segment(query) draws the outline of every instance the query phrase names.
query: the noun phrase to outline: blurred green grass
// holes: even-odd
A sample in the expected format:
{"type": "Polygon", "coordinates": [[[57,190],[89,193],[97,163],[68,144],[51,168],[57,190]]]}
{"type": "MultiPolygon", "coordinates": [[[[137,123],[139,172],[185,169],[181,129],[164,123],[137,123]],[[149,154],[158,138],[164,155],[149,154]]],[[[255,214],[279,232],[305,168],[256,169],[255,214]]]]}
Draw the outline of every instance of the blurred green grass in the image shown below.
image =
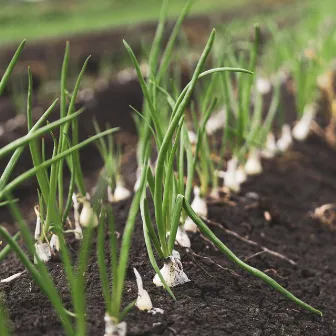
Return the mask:
{"type": "MultiPolygon", "coordinates": [[[[1,33],[0,44],[17,41],[24,39],[35,39],[61,35],[70,36],[68,35],[80,32],[95,31],[120,25],[137,23],[142,21],[158,19],[161,4],[161,0],[58,0],[51,0],[37,1],[32,0],[24,2],[19,0],[13,1],[2,0],[0,3],[1,8],[0,15],[0,29],[1,33]]],[[[203,13],[236,8],[244,3],[253,2],[252,0],[196,0],[191,13],[203,13]]],[[[169,16],[173,17],[178,15],[187,0],[170,0],[169,7],[169,16]]]]}

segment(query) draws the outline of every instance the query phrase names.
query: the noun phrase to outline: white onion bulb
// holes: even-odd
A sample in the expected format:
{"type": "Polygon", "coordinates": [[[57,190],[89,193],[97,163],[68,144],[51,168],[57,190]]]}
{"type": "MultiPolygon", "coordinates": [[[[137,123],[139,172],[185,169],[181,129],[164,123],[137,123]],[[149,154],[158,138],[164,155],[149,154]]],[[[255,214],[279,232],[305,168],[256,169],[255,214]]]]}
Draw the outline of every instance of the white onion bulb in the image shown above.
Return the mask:
{"type": "Polygon", "coordinates": [[[260,152],[258,149],[254,148],[250,150],[250,151],[244,168],[247,175],[256,175],[261,173],[262,171],[262,166],[260,158],[260,152]]]}
{"type": "Polygon", "coordinates": [[[316,105],[312,104],[305,107],[303,115],[299,122],[296,124],[292,131],[293,136],[296,140],[301,141],[305,140],[308,137],[312,122],[315,116],[316,112],[316,105]]]}
{"type": "MultiPolygon", "coordinates": [[[[181,261],[177,258],[170,256],[166,262],[165,262],[163,267],[160,271],[161,274],[163,278],[169,287],[173,287],[186,283],[190,281],[186,274],[184,273],[181,261]]],[[[163,285],[158,275],[156,274],[153,280],[154,284],[159,287],[163,285]]]]}

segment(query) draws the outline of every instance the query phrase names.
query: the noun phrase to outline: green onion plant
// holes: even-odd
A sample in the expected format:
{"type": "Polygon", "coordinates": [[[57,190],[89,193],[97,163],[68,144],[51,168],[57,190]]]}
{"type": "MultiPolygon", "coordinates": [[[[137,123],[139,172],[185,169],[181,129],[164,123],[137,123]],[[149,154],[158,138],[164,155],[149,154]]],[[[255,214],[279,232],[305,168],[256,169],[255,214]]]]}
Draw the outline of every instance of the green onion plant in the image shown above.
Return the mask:
{"type": "MultiPolygon", "coordinates": [[[[117,129],[111,129],[91,137],[79,143],[76,137],[76,128],[73,120],[79,116],[82,111],[74,112],[74,103],[79,85],[80,77],[70,100],[67,115],[61,113],[60,120],[43,126],[55,103],[44,114],[33,126],[31,98],[32,94],[31,75],[29,70],[29,85],[27,107],[28,134],[14,141],[8,145],[0,149],[0,158],[14,151],[1,177],[0,190],[0,197],[1,203],[9,208],[15,221],[19,227],[19,231],[25,245],[26,252],[16,241],[18,234],[12,237],[3,226],[0,226],[0,235],[7,245],[1,253],[2,258],[8,253],[9,249],[14,252],[30,274],[33,280],[50,300],[62,324],[66,335],[86,335],[86,326],[85,295],[83,295],[85,288],[85,271],[88,263],[94,220],[94,215],[87,218],[88,224],[83,233],[83,238],[77,262],[73,263],[70,256],[70,252],[65,239],[65,232],[63,226],[69,212],[71,204],[71,195],[69,191],[65,207],[61,202],[57,203],[56,196],[64,186],[64,180],[60,173],[61,166],[60,162],[66,160],[71,174],[71,184],[81,186],[81,178],[77,178],[81,172],[78,166],[79,161],[78,150],[103,136],[113,133],[117,129]],[[40,205],[36,209],[37,219],[43,227],[33,238],[16,201],[12,197],[12,193],[23,181],[35,176],[37,177],[40,189],[38,196],[40,205]],[[49,241],[49,234],[57,236],[54,246],[58,246],[71,294],[73,312],[65,305],[43,261],[43,256],[51,251],[52,237],[49,241]],[[34,167],[10,181],[11,174],[26,144],[30,146],[31,153],[34,167]],[[45,154],[44,142],[39,146],[38,139],[44,134],[49,132],[59,126],[59,140],[51,133],[54,144],[52,157],[48,159],[45,154]],[[43,238],[47,245],[37,246],[35,242],[38,234],[38,244],[43,238]],[[72,142],[67,134],[72,123],[72,142]]],[[[0,93],[3,89],[8,75],[12,70],[13,64],[12,62],[0,83],[0,93]]],[[[13,60],[18,60],[16,55],[13,60]]],[[[94,208],[99,207],[98,203],[94,208]]]]}
{"type": "Polygon", "coordinates": [[[102,288],[106,309],[105,319],[105,336],[112,336],[117,334],[121,336],[126,334],[126,324],[123,320],[127,313],[132,309],[136,302],[135,300],[127,304],[122,310],[122,296],[124,285],[128,260],[136,218],[139,210],[141,191],[145,184],[146,170],[144,170],[141,177],[139,189],[135,194],[129,211],[124,230],[118,260],[118,243],[116,237],[116,232],[114,216],[110,205],[103,205],[100,219],[100,223],[98,227],[97,250],[97,257],[102,288]],[[110,270],[108,270],[105,259],[106,252],[105,243],[105,230],[106,222],[109,234],[109,247],[108,251],[110,263],[110,270]]]}
{"type": "MultiPolygon", "coordinates": [[[[263,280],[272,287],[306,309],[318,314],[322,313],[297,298],[264,273],[246,264],[239,259],[220,241],[216,237],[193,210],[183,194],[178,194],[179,182],[183,177],[179,175],[180,169],[177,169],[177,178],[173,169],[175,158],[183,132],[185,110],[198,80],[206,75],[219,72],[250,72],[244,69],[230,68],[218,68],[209,70],[202,73],[202,69],[209,54],[215,38],[215,31],[213,31],[200,58],[190,82],[181,92],[174,105],[167,131],[163,136],[158,114],[153,103],[153,97],[148,90],[148,86],[144,81],[135,56],[129,45],[125,41],[124,43],[138,74],[147,105],[151,106],[148,124],[154,126],[150,129],[154,136],[158,151],[158,157],[154,175],[147,162],[143,169],[143,173],[146,177],[150,192],[152,196],[155,212],[155,227],[150,216],[146,188],[141,189],[141,200],[140,205],[145,241],[150,260],[156,273],[154,283],[159,286],[164,286],[171,296],[175,298],[170,288],[176,285],[183,284],[189,280],[183,269],[181,261],[178,254],[174,253],[174,245],[181,215],[183,209],[205,235],[225,254],[242,268],[263,280]],[[157,254],[164,262],[164,266],[160,271],[154,256],[153,245],[157,254]]],[[[242,97],[239,102],[242,107],[247,107],[241,112],[240,128],[238,128],[238,139],[242,140],[244,136],[244,131],[249,121],[249,109],[251,88],[253,83],[250,79],[243,84],[237,83],[243,86],[242,97]]],[[[254,48],[250,62],[251,68],[255,68],[256,48],[254,48]]]]}

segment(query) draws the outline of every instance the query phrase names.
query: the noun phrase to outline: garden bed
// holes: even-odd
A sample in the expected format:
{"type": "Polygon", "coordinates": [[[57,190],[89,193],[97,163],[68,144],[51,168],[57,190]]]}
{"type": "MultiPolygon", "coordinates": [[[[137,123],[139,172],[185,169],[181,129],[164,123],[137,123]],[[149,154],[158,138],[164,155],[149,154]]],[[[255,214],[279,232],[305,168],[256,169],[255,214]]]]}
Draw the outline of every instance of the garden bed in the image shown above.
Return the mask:
{"type": "MultiPolygon", "coordinates": [[[[295,261],[295,265],[267,253],[248,259],[251,265],[265,271],[300,298],[320,308],[324,314],[323,319],[302,311],[298,307],[267,287],[259,280],[239,270],[197,233],[192,238],[192,250],[182,251],[186,274],[192,279],[190,283],[173,289],[177,299],[175,303],[162,289],[158,289],[151,283],[154,272],[149,263],[143,240],[142,226],[140,220],[136,222],[125,288],[124,301],[129,302],[136,297],[137,291],[132,267],[136,267],[143,276],[145,285],[151,296],[154,307],[164,308],[164,314],[151,315],[134,309],[127,317],[130,335],[209,335],[213,334],[230,335],[320,335],[329,336],[336,335],[335,316],[335,278],[336,262],[334,257],[336,233],[335,228],[328,227],[312,217],[313,210],[333,199],[336,191],[335,176],[336,152],[332,150],[318,137],[313,136],[304,144],[297,145],[286,155],[266,164],[264,175],[248,180],[240,194],[209,206],[209,219],[221,226],[209,224],[219,238],[241,258],[248,258],[261,251],[260,247],[253,246],[226,233],[220,226],[233,231],[245,238],[252,240],[295,261]],[[260,200],[246,198],[246,193],[257,192],[260,200]],[[271,215],[271,221],[265,219],[266,210],[271,215]]],[[[62,328],[48,301],[32,281],[29,275],[25,274],[9,284],[0,284],[3,294],[10,310],[10,314],[16,335],[63,335],[62,328]]],[[[93,256],[87,274],[87,294],[89,335],[104,334],[104,303],[100,287],[97,262],[93,256]]],[[[47,265],[66,303],[68,302],[65,277],[57,261],[47,265]]],[[[12,255],[2,264],[1,279],[23,270],[19,261],[12,255]]],[[[113,208],[117,218],[117,228],[123,228],[131,202],[124,201],[113,208]]],[[[79,243],[73,242],[70,246],[76,251],[79,243]]]]}
{"type": "MultiPolygon", "coordinates": [[[[336,336],[335,280],[336,262],[334,257],[336,228],[333,202],[336,190],[336,153],[333,128],[336,110],[336,102],[333,84],[334,74],[319,76],[326,68],[315,53],[319,52],[330,62],[327,46],[331,43],[333,22],[321,21],[331,34],[308,50],[304,40],[291,63],[283,53],[280,64],[268,60],[270,68],[276,69],[265,81],[257,65],[262,39],[259,25],[255,26],[255,38],[238,50],[233,42],[224,53],[221,49],[228,44],[224,37],[213,47],[213,61],[206,60],[213,45],[216,32],[212,31],[198,65],[190,64],[188,70],[195,70],[191,81],[178,99],[178,91],[190,81],[189,73],[169,71],[177,65],[167,46],[167,55],[154,40],[148,68],[153,70],[150,79],[143,79],[140,67],[129,44],[124,45],[137,70],[139,80],[105,82],[104,86],[87,97],[76,89],[68,95],[66,79],[68,60],[66,51],[63,64],[61,102],[47,121],[53,123],[60,117],[71,121],[45,136],[40,123],[31,131],[33,116],[37,121],[40,115],[33,112],[32,81],[30,76],[27,120],[16,118],[17,126],[2,120],[0,138],[0,168],[5,171],[0,180],[0,233],[13,251],[1,255],[0,282],[0,335],[5,328],[4,312],[8,310],[8,324],[15,335],[100,335],[121,336],[114,328],[127,322],[127,335],[292,335],[336,336]],[[139,271],[155,307],[162,310],[139,311],[143,292],[133,272],[133,267],[139,271]],[[186,226],[196,232],[190,234],[191,248],[176,246],[186,226]],[[10,145],[18,137],[20,144],[13,158],[16,169],[8,164],[10,145]],[[160,276],[166,290],[153,284],[154,268],[160,276]],[[10,237],[17,233],[10,209],[20,229],[19,245],[10,237]],[[117,188],[134,198],[118,201],[117,188]],[[184,271],[191,282],[174,283],[184,271]],[[222,63],[233,66],[231,75],[224,75],[222,63]],[[125,316],[122,309],[133,301],[135,306],[125,316]],[[77,120],[76,110],[83,106],[88,110],[77,120]],[[92,143],[78,153],[76,149],[95,139],[98,150],[92,143]],[[219,64],[218,69],[202,72],[210,63],[219,64]],[[161,268],[163,264],[170,272],[161,275],[153,257],[161,268]],[[211,111],[214,122],[217,132],[208,128],[211,111]],[[33,165],[35,170],[28,181],[24,173],[33,165]],[[215,73],[211,80],[197,81],[210,73],[215,73]],[[31,143],[23,150],[26,132],[31,143]],[[129,104],[143,114],[130,113],[129,104]],[[238,181],[239,168],[247,179],[238,181]],[[239,66],[257,73],[254,78],[239,66]],[[177,300],[173,301],[168,285],[172,287],[177,300]],[[174,252],[173,247],[181,254],[182,263],[174,252]],[[99,123],[104,132],[93,122],[94,117],[99,123]],[[224,177],[224,186],[219,185],[219,178],[224,177]],[[316,81],[323,94],[317,94],[316,81]],[[122,131],[111,135],[119,125],[122,131]],[[110,211],[111,207],[115,218],[115,227],[110,211]],[[257,158],[268,157],[260,163],[257,158]],[[123,145],[117,151],[115,144],[123,145]],[[143,105],[142,90],[146,101],[143,105]]],[[[285,45],[290,37],[271,27],[273,44],[285,45]]]]}
{"type": "MultiPolygon", "coordinates": [[[[333,200],[336,190],[336,152],[321,138],[314,134],[304,143],[297,143],[289,152],[271,161],[264,161],[264,172],[261,176],[249,178],[238,195],[223,195],[221,201],[209,201],[208,225],[223,242],[242,259],[248,259],[248,263],[267,273],[300,298],[323,311],[323,319],[303,311],[260,281],[242,271],[230,262],[199,234],[192,235],[192,249],[178,248],[182,255],[185,271],[192,282],[173,289],[178,301],[173,301],[163,289],[158,289],[151,283],[154,273],[149,262],[143,239],[142,225],[139,216],[136,223],[124,292],[124,302],[130,302],[138,295],[132,268],[136,267],[143,276],[145,285],[151,296],[154,306],[164,310],[164,314],[152,315],[133,309],[126,318],[130,335],[209,335],[213,334],[230,335],[336,335],[335,320],[335,279],[336,262],[334,256],[335,227],[326,225],[314,217],[314,209],[333,200]],[[280,257],[263,251],[262,246],[279,253],[280,257]]],[[[0,286],[9,310],[16,335],[63,335],[62,328],[49,302],[32,281],[28,274],[23,274],[20,278],[0,286]]],[[[104,304],[100,286],[97,259],[92,255],[87,273],[88,335],[103,334],[104,326],[104,304]]],[[[48,267],[65,302],[71,307],[65,276],[60,263],[51,261],[48,267]]],[[[0,279],[24,270],[22,266],[12,253],[2,264],[0,279]]],[[[117,231],[122,231],[130,206],[130,201],[124,201],[113,207],[117,222],[117,231]]],[[[131,153],[123,170],[126,180],[130,185],[134,182],[135,162],[131,153]]],[[[24,200],[25,212],[29,213],[36,200],[21,194],[24,200]]],[[[74,257],[77,253],[78,242],[72,239],[70,246],[74,257]]],[[[92,181],[97,173],[91,168],[92,181]]],[[[10,232],[15,232],[11,226],[7,226],[10,232]]]]}

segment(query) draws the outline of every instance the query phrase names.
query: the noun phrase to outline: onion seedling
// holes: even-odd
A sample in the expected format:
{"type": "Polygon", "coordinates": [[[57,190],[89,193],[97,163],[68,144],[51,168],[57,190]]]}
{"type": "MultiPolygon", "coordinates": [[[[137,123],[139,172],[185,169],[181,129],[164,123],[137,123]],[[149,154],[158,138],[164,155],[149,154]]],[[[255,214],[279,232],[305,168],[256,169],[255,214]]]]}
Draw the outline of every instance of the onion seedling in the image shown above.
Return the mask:
{"type": "MultiPolygon", "coordinates": [[[[212,160],[208,160],[211,155],[211,150],[206,133],[206,129],[211,115],[218,99],[214,99],[205,113],[199,127],[198,126],[196,141],[196,146],[193,158],[190,160],[191,150],[186,138],[184,141],[187,154],[188,166],[188,173],[187,184],[185,192],[186,197],[190,200],[191,192],[191,187],[194,177],[195,171],[197,171],[199,178],[200,186],[194,186],[194,198],[191,204],[194,211],[200,216],[207,217],[208,211],[205,198],[209,195],[211,186],[212,187],[216,188],[216,184],[212,180],[212,176],[214,176],[214,166],[212,160]]],[[[197,228],[193,222],[189,217],[182,216],[182,222],[178,232],[179,236],[182,236],[176,241],[183,239],[183,230],[187,231],[196,232],[197,228]]],[[[211,91],[207,89],[208,95],[207,93],[202,105],[204,109],[207,102],[208,103],[211,91]]],[[[194,127],[197,127],[197,118],[194,112],[193,116],[194,118],[194,127]]],[[[212,83],[216,83],[214,81],[207,87],[211,89],[213,88],[212,83]]],[[[180,189],[180,192],[184,193],[183,189],[180,189]]],[[[184,175],[181,173],[180,179],[184,175]]]]}
{"type": "MultiPolygon", "coordinates": [[[[97,187],[100,188],[100,186],[107,186],[107,198],[110,203],[115,203],[127,199],[131,197],[131,191],[126,188],[123,180],[121,174],[121,152],[119,147],[115,154],[115,151],[113,143],[112,134],[105,139],[101,138],[98,143],[97,141],[97,146],[101,156],[103,158],[104,164],[97,187]]],[[[100,129],[98,123],[94,120],[94,125],[97,133],[100,133],[100,129]]]]}
{"type": "Polygon", "coordinates": [[[16,51],[5,72],[0,82],[0,96],[2,95],[5,88],[12,74],[20,56],[24,47],[26,40],[23,40],[20,44],[16,51]]]}
{"type": "MultiPolygon", "coordinates": [[[[52,158],[46,160],[42,141],[42,151],[37,145],[37,140],[40,136],[58,126],[64,131],[69,128],[69,122],[79,116],[80,112],[73,112],[74,99],[70,102],[69,115],[63,117],[59,120],[41,128],[52,108],[46,112],[36,124],[32,126],[31,89],[31,75],[29,71],[29,84],[27,108],[29,131],[27,135],[14,141],[0,150],[0,158],[11,151],[15,150],[1,178],[0,193],[0,200],[7,198],[7,205],[10,209],[15,220],[19,224],[20,233],[28,251],[28,256],[12,236],[10,236],[4,228],[0,226],[0,234],[11,250],[15,252],[36,283],[48,297],[63,325],[66,335],[86,335],[85,315],[84,276],[88,261],[93,225],[89,224],[85,231],[76,269],[75,270],[70,260],[70,254],[64,238],[63,224],[71,204],[71,200],[69,196],[64,211],[57,207],[56,196],[57,187],[63,187],[62,183],[57,185],[57,172],[60,160],[69,159],[72,176],[72,182],[74,185],[74,153],[84,146],[116,130],[112,129],[96,135],[80,143],[76,143],[69,147],[70,141],[68,137],[64,137],[65,145],[61,147],[62,141],[57,142],[54,137],[54,149],[52,158]],[[21,183],[33,176],[37,176],[41,191],[39,195],[40,207],[36,209],[38,223],[35,237],[39,240],[50,232],[52,233],[48,248],[53,245],[60,253],[71,292],[74,311],[76,318],[76,326],[74,327],[70,318],[69,312],[63,303],[47,269],[40,257],[43,253],[37,253],[39,249],[35,247],[34,240],[16,203],[12,201],[10,194],[21,183]],[[9,182],[10,175],[22,152],[23,146],[30,144],[34,167],[9,182]],[[48,229],[42,228],[42,223],[45,219],[48,224],[48,229]],[[35,259],[36,266],[31,262],[30,257],[35,259]],[[47,169],[51,165],[50,174],[47,169]]],[[[46,252],[43,244],[43,252],[46,252]]]]}
{"type": "Polygon", "coordinates": [[[305,107],[303,115],[301,118],[294,127],[292,131],[293,136],[295,140],[301,141],[305,140],[308,137],[310,130],[312,122],[315,116],[317,111],[317,107],[315,103],[310,105],[305,105],[305,107]]]}
{"type": "MultiPolygon", "coordinates": [[[[246,264],[239,259],[221,242],[217,238],[195,213],[183,195],[176,195],[178,188],[178,184],[173,173],[173,163],[181,136],[185,108],[190,98],[198,78],[202,77],[201,70],[210,51],[214,40],[214,30],[210,37],[190,82],[177,99],[173,109],[172,116],[168,129],[158,149],[158,158],[154,175],[146,163],[142,174],[146,177],[153,198],[154,204],[157,234],[151,220],[145,188],[141,191],[141,200],[140,207],[146,245],[151,263],[156,272],[154,280],[155,285],[164,286],[174,299],[173,292],[168,288],[190,281],[183,271],[182,264],[178,256],[174,255],[173,249],[182,211],[182,207],[203,233],[224,253],[233,261],[245,270],[260,278],[268,284],[307,310],[321,315],[321,312],[308,305],[297,298],[264,273],[246,264]],[[159,271],[152,249],[152,243],[160,258],[164,260],[164,267],[159,271]]],[[[136,68],[140,67],[129,45],[125,44],[128,51],[136,68]]],[[[241,69],[225,68],[225,71],[234,71],[249,72],[241,69]]],[[[204,73],[213,73],[224,70],[214,69],[204,73]]],[[[152,104],[150,95],[145,95],[145,99],[149,100],[148,104],[152,104]]],[[[141,82],[141,71],[137,72],[141,82]]],[[[157,136],[156,126],[154,122],[155,135],[157,136]]],[[[147,90],[145,85],[142,90],[147,90]]]]}
{"type": "MultiPolygon", "coordinates": [[[[162,140],[158,141],[158,157],[154,175],[146,163],[145,167],[147,182],[150,188],[153,198],[154,203],[156,224],[158,233],[155,232],[149,213],[148,203],[145,190],[141,190],[141,214],[143,223],[146,246],[149,254],[150,260],[158,276],[154,280],[157,285],[163,285],[173,297],[172,291],[168,288],[189,281],[183,271],[181,262],[177,257],[173,255],[173,249],[181,214],[181,207],[178,212],[175,201],[177,193],[179,189],[178,181],[173,173],[173,167],[181,137],[181,132],[183,128],[185,109],[190,99],[198,79],[212,73],[224,71],[235,71],[248,72],[247,70],[234,68],[218,68],[209,70],[202,73],[201,71],[210,52],[215,36],[215,31],[213,31],[203,52],[190,82],[183,90],[177,99],[173,108],[172,114],[168,128],[162,140]],[[152,251],[151,240],[160,258],[164,259],[163,275],[159,270],[152,251]]],[[[139,65],[134,54],[129,46],[124,42],[139,76],[139,81],[143,82],[142,76],[139,70],[139,65]]],[[[143,85],[144,95],[148,105],[152,105],[152,98],[149,94],[145,94],[147,87],[145,83],[143,85]]],[[[155,132],[155,137],[159,140],[160,134],[157,125],[153,120],[155,132]]],[[[180,176],[179,181],[183,181],[184,178],[180,176]]],[[[180,165],[183,161],[179,160],[180,165]]],[[[186,134],[185,130],[182,134],[186,134]]],[[[178,169],[179,172],[183,171],[178,169]]]]}
{"type": "MultiPolygon", "coordinates": [[[[262,173],[261,154],[272,158],[276,152],[275,140],[272,131],[272,124],[279,104],[280,94],[280,84],[278,80],[275,84],[271,103],[265,119],[263,122],[263,99],[262,95],[257,88],[257,79],[253,82],[245,84],[236,74],[236,90],[232,81],[227,74],[222,74],[222,87],[223,97],[225,98],[227,114],[223,135],[218,165],[216,171],[217,176],[224,178],[224,186],[231,190],[236,192],[240,190],[240,184],[244,182],[247,176],[262,173]],[[233,157],[227,162],[227,172],[221,171],[223,162],[224,150],[229,147],[233,157]],[[251,109],[251,101],[254,100],[254,105],[251,109]],[[247,154],[246,163],[244,161],[247,154]],[[246,97],[250,97],[248,101],[246,97]]],[[[256,70],[256,59],[259,36],[259,29],[256,25],[256,36],[255,41],[249,53],[249,65],[252,70],[256,70]]],[[[230,51],[226,54],[226,59],[233,65],[238,64],[240,60],[230,51]]]]}
{"type": "MultiPolygon", "coordinates": [[[[190,10],[194,0],[188,0],[176,22],[166,45],[161,54],[164,32],[165,23],[168,10],[169,0],[164,0],[162,4],[159,20],[149,57],[149,70],[147,84],[142,75],[141,69],[139,64],[135,68],[145,98],[142,113],[143,117],[148,123],[137,123],[139,139],[137,148],[138,176],[139,180],[141,173],[139,167],[143,166],[144,159],[151,144],[150,138],[151,134],[151,124],[155,126],[157,133],[156,141],[160,144],[163,138],[164,131],[168,125],[166,123],[167,119],[160,114],[160,118],[156,113],[156,109],[158,109],[158,96],[159,86],[166,77],[165,76],[169,68],[171,61],[172,52],[183,22],[190,10]]],[[[124,43],[134,65],[134,56],[125,41],[124,43]]],[[[135,190],[138,188],[139,182],[135,184],[135,190]]],[[[163,111],[163,106],[160,106],[160,110],[163,111]]]]}
{"type": "Polygon", "coordinates": [[[280,152],[284,152],[287,151],[292,144],[293,142],[291,130],[290,126],[288,124],[284,124],[283,126],[282,124],[282,129],[280,138],[276,141],[277,148],[280,152]]]}
{"type": "Polygon", "coordinates": [[[1,225],[0,228],[0,235],[8,244],[30,274],[33,280],[40,288],[49,299],[55,310],[63,326],[65,334],[70,336],[75,335],[86,335],[85,300],[84,289],[85,279],[85,271],[88,263],[93,227],[89,226],[85,232],[76,267],[72,266],[69,250],[64,239],[63,233],[56,225],[53,229],[58,235],[60,246],[60,251],[71,295],[74,312],[73,314],[68,311],[50,275],[48,270],[36,252],[34,245],[33,238],[25,222],[19,209],[15,203],[9,203],[9,207],[14,218],[18,224],[24,241],[30,255],[34,255],[36,264],[35,266],[26,254],[18,244],[7,232],[1,225]],[[75,328],[73,325],[69,315],[75,316],[75,328]]]}
{"type": "Polygon", "coordinates": [[[121,310],[122,301],[122,297],[129,254],[134,227],[139,208],[141,193],[144,187],[146,180],[146,170],[144,170],[141,177],[139,190],[135,193],[126,222],[122,238],[122,242],[118,261],[118,245],[116,237],[114,217],[110,205],[103,206],[100,219],[101,223],[98,227],[97,250],[97,257],[99,270],[106,310],[105,319],[105,336],[122,336],[126,334],[126,324],[123,320],[128,311],[136,304],[136,300],[130,303],[121,310]],[[104,244],[105,238],[105,222],[107,222],[110,240],[110,264],[111,270],[108,272],[105,261],[105,248],[104,244]],[[109,283],[109,272],[112,275],[109,283]]]}
{"type": "MultiPolygon", "coordinates": [[[[46,263],[54,254],[58,254],[59,250],[59,243],[57,233],[50,232],[50,227],[57,224],[59,229],[63,229],[66,223],[71,223],[68,217],[70,211],[75,184],[82,194],[85,195],[85,189],[82,171],[77,150],[73,150],[71,156],[66,158],[60,158],[58,162],[51,163],[50,174],[46,168],[42,168],[36,174],[40,192],[39,203],[39,210],[35,208],[37,219],[35,234],[35,245],[38,256],[46,263]],[[68,160],[69,169],[71,174],[69,190],[64,208],[64,198],[63,194],[64,190],[64,160],[68,160]],[[58,221],[54,220],[58,217],[58,221]]],[[[67,69],[69,54],[69,46],[67,43],[62,71],[61,86],[60,117],[69,116],[74,113],[74,105],[87,62],[85,62],[77,80],[73,94],[71,96],[67,113],[65,110],[66,98],[66,83],[67,69]]],[[[51,160],[57,156],[62,154],[68,147],[74,149],[78,144],[78,123],[76,117],[71,121],[72,131],[72,141],[68,135],[70,124],[68,123],[61,125],[58,142],[52,133],[54,147],[51,160]]],[[[44,150],[44,138],[40,147],[37,140],[32,140],[29,144],[32,160],[35,167],[46,161],[44,150]]],[[[87,199],[81,198],[83,205],[83,209],[80,218],[80,222],[86,227],[92,220],[97,226],[97,220],[92,212],[91,207],[87,199]]],[[[32,75],[29,68],[27,110],[28,132],[33,127],[32,112],[32,75]]],[[[79,232],[75,232],[77,237],[79,232]]]]}
{"type": "Polygon", "coordinates": [[[292,72],[295,81],[296,89],[296,106],[298,118],[299,121],[293,130],[293,137],[297,140],[301,141],[307,139],[311,124],[316,113],[316,106],[314,103],[316,96],[316,79],[320,70],[318,62],[315,55],[299,55],[294,61],[292,72]]]}

